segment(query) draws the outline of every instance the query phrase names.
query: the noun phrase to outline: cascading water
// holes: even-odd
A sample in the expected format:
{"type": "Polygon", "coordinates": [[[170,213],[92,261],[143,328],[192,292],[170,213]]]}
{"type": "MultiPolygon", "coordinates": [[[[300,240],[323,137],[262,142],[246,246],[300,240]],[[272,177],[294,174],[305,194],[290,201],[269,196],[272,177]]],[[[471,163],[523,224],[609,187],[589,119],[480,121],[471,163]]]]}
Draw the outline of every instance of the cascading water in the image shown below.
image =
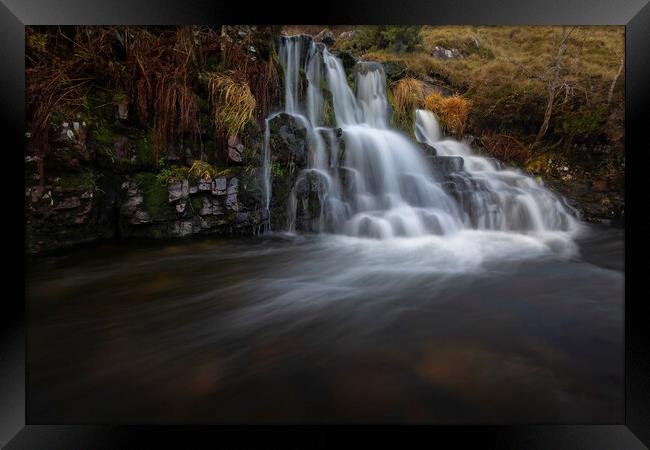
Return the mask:
{"type": "MultiPolygon", "coordinates": [[[[415,137],[420,146],[389,125],[390,110],[386,95],[386,81],[382,64],[360,61],[355,68],[356,95],[350,87],[342,63],[322,45],[302,36],[282,37],[279,54],[284,71],[285,111],[306,129],[309,152],[309,167],[300,173],[289,199],[287,229],[295,231],[297,209],[302,200],[297,197],[297,189],[317,179],[320,215],[313,230],[353,236],[383,238],[443,235],[468,229],[493,230],[526,233],[563,232],[571,236],[580,226],[560,199],[532,178],[514,169],[501,169],[496,161],[475,155],[467,144],[442,136],[435,116],[427,110],[416,110],[415,137]],[[329,95],[335,122],[345,149],[341,157],[335,128],[325,126],[325,89],[329,95]],[[433,155],[424,151],[422,143],[434,149],[433,155]],[[308,86],[301,91],[301,71],[308,86]]],[[[265,137],[264,172],[267,210],[271,193],[268,119],[265,137]]]]}

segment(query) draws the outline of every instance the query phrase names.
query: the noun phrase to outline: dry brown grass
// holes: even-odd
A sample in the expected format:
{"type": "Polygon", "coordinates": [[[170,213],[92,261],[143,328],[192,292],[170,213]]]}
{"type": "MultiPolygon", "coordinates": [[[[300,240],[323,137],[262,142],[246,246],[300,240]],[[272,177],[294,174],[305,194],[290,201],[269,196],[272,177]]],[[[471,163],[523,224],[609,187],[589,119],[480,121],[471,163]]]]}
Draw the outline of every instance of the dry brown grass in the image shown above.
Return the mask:
{"type": "Polygon", "coordinates": [[[214,123],[219,133],[225,132],[227,136],[237,136],[248,122],[253,120],[253,113],[256,107],[256,100],[251,91],[247,82],[238,82],[228,76],[217,73],[208,74],[208,83],[211,101],[213,105],[214,113],[214,123]]]}
{"type": "Polygon", "coordinates": [[[423,85],[421,81],[414,78],[404,78],[395,83],[392,89],[394,116],[396,122],[404,124],[410,123],[415,109],[421,106],[424,100],[424,94],[423,85]]]}
{"type": "Polygon", "coordinates": [[[471,110],[471,101],[459,95],[455,95],[450,97],[445,97],[436,92],[433,92],[424,99],[424,107],[432,112],[438,117],[445,132],[452,135],[458,136],[462,136],[467,125],[469,114],[471,110]]]}

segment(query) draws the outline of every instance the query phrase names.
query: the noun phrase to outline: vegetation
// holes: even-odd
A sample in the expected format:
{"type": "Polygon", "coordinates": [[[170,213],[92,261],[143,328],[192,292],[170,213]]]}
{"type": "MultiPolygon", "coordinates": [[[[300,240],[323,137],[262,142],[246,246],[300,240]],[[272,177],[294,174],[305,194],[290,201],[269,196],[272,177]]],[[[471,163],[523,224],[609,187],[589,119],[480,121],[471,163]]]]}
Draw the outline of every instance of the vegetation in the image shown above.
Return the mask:
{"type": "Polygon", "coordinates": [[[214,113],[214,122],[218,132],[225,132],[227,136],[237,136],[243,129],[249,120],[253,120],[253,112],[256,106],[256,101],[250,90],[249,85],[245,82],[238,83],[229,76],[216,73],[208,74],[210,98],[213,105],[214,113]]]}
{"type": "Polygon", "coordinates": [[[444,131],[448,134],[458,136],[462,136],[465,130],[467,123],[471,107],[471,102],[459,95],[454,95],[447,98],[436,92],[433,92],[424,99],[424,107],[434,113],[438,118],[444,131]]]}
{"type": "Polygon", "coordinates": [[[392,94],[394,110],[394,118],[397,124],[412,124],[414,111],[423,104],[424,94],[422,82],[414,78],[403,78],[396,83],[392,89],[392,94]]]}

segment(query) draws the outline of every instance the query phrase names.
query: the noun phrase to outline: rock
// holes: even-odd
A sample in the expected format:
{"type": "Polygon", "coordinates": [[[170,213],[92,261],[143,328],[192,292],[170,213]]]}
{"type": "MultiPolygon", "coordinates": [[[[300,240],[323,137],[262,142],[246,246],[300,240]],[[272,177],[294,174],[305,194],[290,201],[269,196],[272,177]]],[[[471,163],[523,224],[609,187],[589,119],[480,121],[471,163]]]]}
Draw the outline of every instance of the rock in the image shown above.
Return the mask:
{"type": "Polygon", "coordinates": [[[346,73],[349,73],[350,70],[353,70],[357,62],[357,61],[351,53],[345,51],[341,51],[337,55],[341,60],[341,62],[346,73]]]}
{"type": "Polygon", "coordinates": [[[462,59],[463,56],[460,50],[453,48],[449,49],[439,46],[435,46],[431,53],[432,56],[438,59],[446,60],[451,59],[462,59]]]}
{"type": "Polygon", "coordinates": [[[198,191],[211,191],[212,189],[212,180],[200,180],[198,186],[198,191]]]}
{"type": "Polygon", "coordinates": [[[271,131],[270,144],[272,157],[283,166],[292,163],[301,168],[305,168],[308,162],[307,133],[304,123],[295,117],[285,113],[281,113],[270,120],[269,124],[271,131]]]}
{"type": "Polygon", "coordinates": [[[324,29],[314,37],[314,41],[318,42],[322,42],[324,44],[329,47],[330,46],[334,45],[336,41],[336,39],[334,35],[328,28],[324,29]]]}
{"type": "Polygon", "coordinates": [[[91,191],[84,191],[81,197],[83,199],[88,199],[93,197],[93,192],[91,191]]]}
{"type": "Polygon", "coordinates": [[[184,200],[182,200],[177,203],[176,204],[176,211],[179,213],[184,213],[184,210],[185,212],[187,202],[184,200]]]}
{"type": "Polygon", "coordinates": [[[182,183],[178,182],[176,183],[172,183],[168,185],[168,189],[169,195],[168,200],[170,203],[178,200],[182,198],[182,183]]]}
{"type": "Polygon", "coordinates": [[[359,30],[349,30],[351,31],[347,31],[340,33],[338,39],[341,40],[350,40],[354,38],[359,34],[359,30]]]}
{"type": "Polygon", "coordinates": [[[192,221],[186,220],[182,221],[178,221],[174,222],[172,233],[177,236],[187,236],[192,234],[193,230],[193,225],[192,221]]]}
{"type": "Polygon", "coordinates": [[[230,136],[228,139],[228,157],[230,161],[238,163],[242,163],[242,154],[244,147],[240,140],[238,136],[230,136]]]}
{"type": "Polygon", "coordinates": [[[187,198],[189,195],[189,185],[188,180],[183,180],[182,182],[178,182],[169,184],[168,189],[169,194],[168,201],[171,203],[178,200],[182,198],[187,198]]]}
{"type": "Polygon", "coordinates": [[[229,160],[233,162],[240,163],[242,162],[242,156],[241,152],[238,148],[230,147],[228,149],[228,156],[229,160]]]}
{"type": "Polygon", "coordinates": [[[136,225],[147,223],[151,222],[151,218],[148,212],[147,212],[143,210],[137,210],[134,215],[130,218],[129,223],[136,225]]]}
{"type": "Polygon", "coordinates": [[[128,137],[120,135],[115,135],[113,139],[113,152],[116,157],[121,158],[127,158],[129,153],[128,148],[128,137]]]}
{"type": "Polygon", "coordinates": [[[402,61],[386,61],[382,63],[386,77],[388,83],[394,82],[402,78],[406,75],[407,71],[406,64],[402,61]]]}
{"type": "Polygon", "coordinates": [[[122,120],[126,120],[128,117],[128,102],[124,101],[122,101],[117,105],[116,114],[116,118],[122,120]]]}
{"type": "Polygon", "coordinates": [[[224,177],[219,177],[214,179],[212,186],[212,194],[215,195],[226,195],[227,193],[226,186],[227,188],[227,179],[224,177]]]}
{"type": "Polygon", "coordinates": [[[70,209],[79,207],[81,204],[81,200],[79,200],[79,197],[67,197],[60,202],[52,209],[58,210],[61,209],[70,209]]]}
{"type": "Polygon", "coordinates": [[[189,189],[189,193],[192,194],[196,194],[198,191],[199,190],[198,185],[192,184],[194,185],[190,185],[189,189]]]}
{"type": "Polygon", "coordinates": [[[200,210],[199,211],[199,215],[203,216],[208,215],[213,213],[213,203],[211,199],[207,197],[203,196],[204,197],[201,197],[202,202],[202,206],[200,210]]]}
{"type": "Polygon", "coordinates": [[[237,196],[239,185],[239,181],[237,178],[233,178],[228,181],[227,190],[226,207],[231,210],[238,210],[238,205],[237,196]]]}
{"type": "Polygon", "coordinates": [[[432,146],[426,143],[419,143],[419,144],[424,151],[426,155],[431,156],[436,156],[437,154],[437,150],[432,146]]]}
{"type": "Polygon", "coordinates": [[[433,157],[429,157],[434,169],[438,174],[443,175],[448,175],[455,172],[462,171],[464,166],[464,161],[462,157],[458,156],[437,156],[433,157]]]}

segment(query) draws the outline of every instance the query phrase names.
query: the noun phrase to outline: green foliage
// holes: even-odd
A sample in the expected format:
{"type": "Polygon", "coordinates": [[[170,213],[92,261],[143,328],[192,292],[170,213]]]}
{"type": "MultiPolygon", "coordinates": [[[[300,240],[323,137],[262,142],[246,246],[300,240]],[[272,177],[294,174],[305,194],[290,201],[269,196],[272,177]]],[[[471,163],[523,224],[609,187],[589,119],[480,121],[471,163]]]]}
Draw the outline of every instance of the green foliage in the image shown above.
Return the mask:
{"type": "Polygon", "coordinates": [[[363,51],[368,50],[376,50],[387,49],[397,53],[415,51],[421,43],[421,37],[420,33],[422,26],[367,26],[362,28],[358,35],[354,39],[352,45],[358,49],[363,51]]]}
{"type": "Polygon", "coordinates": [[[271,171],[274,177],[284,178],[286,174],[286,169],[280,164],[274,161],[271,167],[271,171]]]}
{"type": "Polygon", "coordinates": [[[144,167],[153,167],[156,163],[153,146],[153,139],[152,132],[150,131],[145,135],[136,141],[136,162],[139,166],[144,167]]]}
{"type": "Polygon", "coordinates": [[[599,105],[599,106],[588,108],[584,107],[577,110],[564,112],[558,119],[561,130],[556,130],[562,132],[567,135],[571,136],[592,137],[600,132],[607,119],[608,109],[606,105],[599,105]]]}
{"type": "Polygon", "coordinates": [[[151,173],[140,173],[135,176],[135,181],[144,193],[143,204],[148,213],[154,218],[165,216],[170,210],[168,200],[168,195],[169,195],[167,187],[160,184],[157,179],[156,175],[151,173]]]}

